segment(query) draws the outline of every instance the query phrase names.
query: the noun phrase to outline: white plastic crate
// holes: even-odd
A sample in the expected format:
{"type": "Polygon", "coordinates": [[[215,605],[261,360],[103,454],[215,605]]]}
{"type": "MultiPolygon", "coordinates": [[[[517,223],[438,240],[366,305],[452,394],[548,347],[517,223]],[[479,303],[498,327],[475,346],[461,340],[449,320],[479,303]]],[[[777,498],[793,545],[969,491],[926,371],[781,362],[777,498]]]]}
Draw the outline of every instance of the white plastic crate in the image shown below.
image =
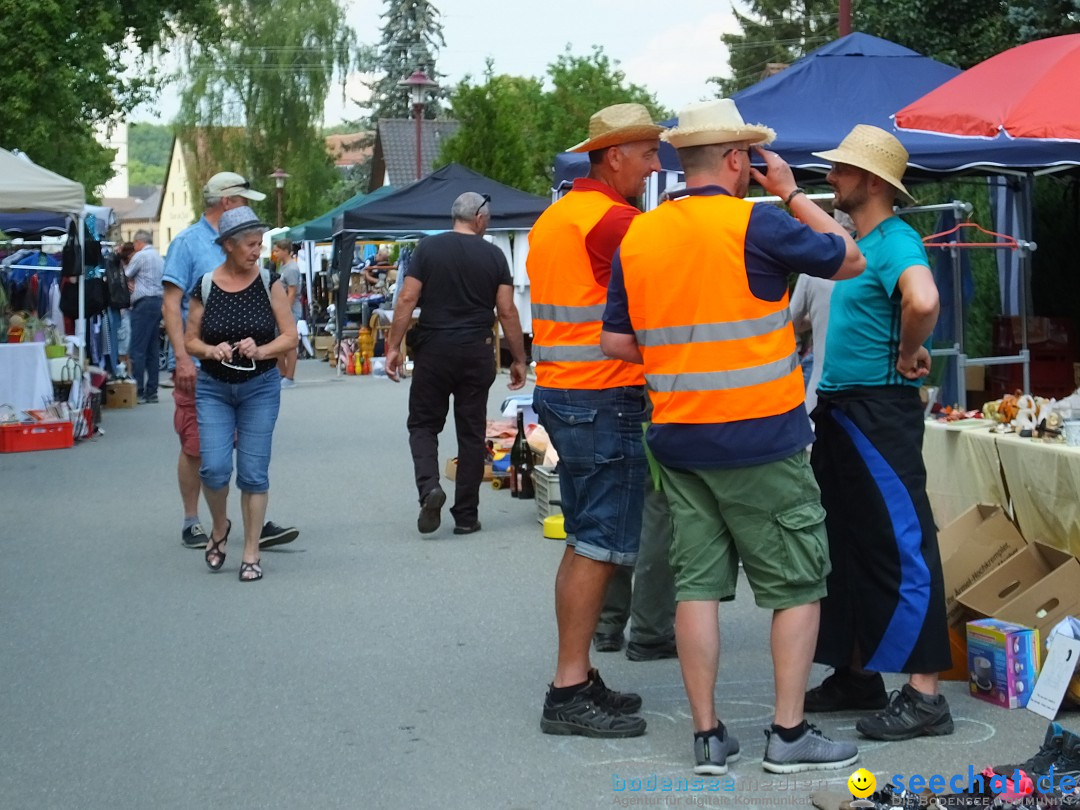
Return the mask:
{"type": "Polygon", "coordinates": [[[542,523],[547,516],[561,513],[561,505],[551,503],[560,501],[560,489],[559,478],[554,467],[537,466],[533,470],[533,478],[538,522],[542,523]]]}

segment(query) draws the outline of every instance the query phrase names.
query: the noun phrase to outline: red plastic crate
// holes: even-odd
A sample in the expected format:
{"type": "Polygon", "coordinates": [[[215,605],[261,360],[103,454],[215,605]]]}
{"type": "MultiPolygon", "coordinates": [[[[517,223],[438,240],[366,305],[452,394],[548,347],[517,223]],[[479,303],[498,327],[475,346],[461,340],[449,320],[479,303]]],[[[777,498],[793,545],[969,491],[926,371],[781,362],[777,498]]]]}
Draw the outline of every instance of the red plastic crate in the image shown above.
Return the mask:
{"type": "Polygon", "coordinates": [[[17,424],[0,426],[0,452],[18,452],[70,448],[74,445],[73,426],[70,421],[62,422],[17,424]]]}

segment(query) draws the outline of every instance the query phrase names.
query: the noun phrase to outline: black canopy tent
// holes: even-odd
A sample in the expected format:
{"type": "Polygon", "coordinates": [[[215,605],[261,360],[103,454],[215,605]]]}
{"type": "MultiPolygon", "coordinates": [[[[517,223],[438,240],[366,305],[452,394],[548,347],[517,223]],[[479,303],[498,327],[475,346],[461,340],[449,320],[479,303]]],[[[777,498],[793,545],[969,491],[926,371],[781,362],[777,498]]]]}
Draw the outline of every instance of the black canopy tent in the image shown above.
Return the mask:
{"type": "Polygon", "coordinates": [[[505,185],[456,163],[451,163],[426,177],[381,198],[342,212],[334,218],[336,265],[339,277],[337,302],[338,318],[337,336],[340,341],[348,297],[348,281],[351,272],[355,242],[360,235],[367,238],[410,239],[451,229],[451,210],[453,203],[460,194],[470,191],[490,196],[491,218],[488,231],[513,231],[528,230],[549,204],[549,200],[505,185]]]}

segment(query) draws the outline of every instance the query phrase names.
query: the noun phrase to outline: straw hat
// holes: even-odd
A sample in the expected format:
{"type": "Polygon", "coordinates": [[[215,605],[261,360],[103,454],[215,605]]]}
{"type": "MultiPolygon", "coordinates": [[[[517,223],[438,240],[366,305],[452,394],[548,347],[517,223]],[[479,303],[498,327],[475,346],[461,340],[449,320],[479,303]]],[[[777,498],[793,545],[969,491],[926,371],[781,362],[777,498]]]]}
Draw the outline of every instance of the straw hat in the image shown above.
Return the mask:
{"type": "Polygon", "coordinates": [[[219,220],[219,234],[215,241],[220,245],[229,238],[244,231],[255,229],[269,229],[268,225],[260,220],[253,210],[246,205],[224,211],[219,220]]]}
{"type": "Polygon", "coordinates": [[[588,139],[568,149],[567,152],[586,152],[632,142],[656,139],[665,128],[654,123],[646,107],[636,103],[623,103],[607,107],[593,114],[590,118],[588,139]]]}
{"type": "Polygon", "coordinates": [[[662,137],[674,147],[679,148],[744,141],[750,144],[767,144],[776,138],[775,130],[762,125],[745,123],[733,100],[728,98],[691,104],[679,112],[678,126],[665,132],[662,137]]]}
{"type": "Polygon", "coordinates": [[[836,149],[811,154],[833,163],[841,163],[863,169],[879,177],[897,189],[909,202],[914,202],[914,198],[901,182],[907,167],[909,154],[897,138],[884,130],[872,125],[859,124],[855,126],[836,149]]]}

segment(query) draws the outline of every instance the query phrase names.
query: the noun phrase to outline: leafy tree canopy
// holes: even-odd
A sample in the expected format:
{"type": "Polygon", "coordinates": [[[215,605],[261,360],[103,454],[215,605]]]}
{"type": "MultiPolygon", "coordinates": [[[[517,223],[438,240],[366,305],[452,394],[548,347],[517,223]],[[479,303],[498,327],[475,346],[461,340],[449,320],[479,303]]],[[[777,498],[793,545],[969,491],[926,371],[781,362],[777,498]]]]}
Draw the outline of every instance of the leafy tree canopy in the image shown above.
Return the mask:
{"type": "Polygon", "coordinates": [[[587,56],[574,55],[568,48],[547,66],[547,86],[542,79],[495,75],[493,64],[489,61],[482,83],[474,84],[470,76],[456,86],[451,99],[450,116],[462,124],[458,132],[444,144],[439,163],[458,162],[508,185],[539,194],[548,194],[551,185],[553,155],[584,139],[587,132],[589,117],[599,109],[616,103],[635,102],[645,105],[656,121],[670,116],[646,87],[626,82],[625,72],[598,46],[587,56]]]}
{"type": "Polygon", "coordinates": [[[11,0],[0,0],[0,57],[0,97],[4,102],[4,115],[0,117],[0,146],[24,150],[35,162],[84,184],[89,192],[110,178],[112,153],[94,140],[94,126],[119,120],[154,91],[159,79],[146,56],[168,45],[178,33],[212,29],[217,15],[214,0],[36,0],[31,6],[11,0]],[[121,56],[133,48],[140,56],[134,70],[127,70],[121,56]]]}
{"type": "MultiPolygon", "coordinates": [[[[279,166],[291,175],[284,194],[284,222],[301,222],[326,210],[328,193],[338,180],[319,128],[325,101],[335,79],[344,80],[354,42],[340,0],[226,0],[222,6],[222,23],[213,41],[187,43],[178,132],[193,149],[192,190],[197,190],[211,174],[223,170],[235,170],[263,185],[272,185],[266,177],[279,166]]],[[[275,197],[272,193],[262,206],[268,221],[275,221],[275,197]]]]}

